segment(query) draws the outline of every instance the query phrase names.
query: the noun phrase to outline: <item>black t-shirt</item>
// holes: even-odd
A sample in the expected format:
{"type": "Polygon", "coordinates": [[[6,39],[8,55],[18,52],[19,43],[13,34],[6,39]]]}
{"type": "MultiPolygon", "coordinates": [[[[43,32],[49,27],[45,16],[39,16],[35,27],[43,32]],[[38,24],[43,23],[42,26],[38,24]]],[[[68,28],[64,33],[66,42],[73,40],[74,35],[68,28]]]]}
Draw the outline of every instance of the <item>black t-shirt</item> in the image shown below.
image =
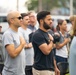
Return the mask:
{"type": "MultiPolygon", "coordinates": [[[[52,35],[53,38],[54,35],[54,31],[52,31],[51,29],[47,32],[52,35]]],[[[53,48],[54,53],[54,57],[56,54],[56,48],[53,48]]]]}
{"type": "Polygon", "coordinates": [[[34,63],[33,67],[38,70],[54,70],[54,54],[52,50],[49,55],[47,55],[43,54],[43,53],[39,48],[40,45],[44,43],[50,44],[49,43],[49,38],[48,33],[43,31],[39,29],[33,34],[32,41],[32,42],[34,50],[34,63]]]}

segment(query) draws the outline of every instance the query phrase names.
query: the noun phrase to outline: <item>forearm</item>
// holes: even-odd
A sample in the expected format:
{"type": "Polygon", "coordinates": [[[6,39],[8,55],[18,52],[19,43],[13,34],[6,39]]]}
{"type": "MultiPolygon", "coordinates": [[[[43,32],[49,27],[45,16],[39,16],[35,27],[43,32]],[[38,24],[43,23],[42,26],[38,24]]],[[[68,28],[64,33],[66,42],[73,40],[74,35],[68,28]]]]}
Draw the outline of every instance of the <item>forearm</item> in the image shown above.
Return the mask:
{"type": "Polygon", "coordinates": [[[56,61],[54,57],[54,67],[57,68],[56,61]]]}
{"type": "Polygon", "coordinates": [[[54,45],[52,41],[51,40],[47,47],[49,52],[50,51],[52,50],[54,45]]]}
{"type": "Polygon", "coordinates": [[[54,45],[52,41],[47,45],[46,53],[48,54],[52,51],[53,47],[53,45],[54,45]]]}
{"type": "Polygon", "coordinates": [[[64,41],[65,42],[56,44],[56,48],[59,49],[66,45],[68,43],[64,41]]]}
{"type": "Polygon", "coordinates": [[[19,45],[14,51],[12,57],[14,58],[18,56],[23,49],[25,47],[23,45],[19,45]]]}

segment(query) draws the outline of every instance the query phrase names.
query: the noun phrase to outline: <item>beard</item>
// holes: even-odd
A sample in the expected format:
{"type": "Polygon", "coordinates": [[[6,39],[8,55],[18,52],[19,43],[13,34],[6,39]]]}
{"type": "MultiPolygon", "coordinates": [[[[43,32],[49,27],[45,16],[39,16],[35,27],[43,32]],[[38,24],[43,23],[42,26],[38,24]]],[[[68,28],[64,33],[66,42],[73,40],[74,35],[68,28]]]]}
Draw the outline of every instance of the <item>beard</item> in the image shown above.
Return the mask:
{"type": "Polygon", "coordinates": [[[43,27],[47,30],[51,28],[46,22],[44,22],[43,27]]]}

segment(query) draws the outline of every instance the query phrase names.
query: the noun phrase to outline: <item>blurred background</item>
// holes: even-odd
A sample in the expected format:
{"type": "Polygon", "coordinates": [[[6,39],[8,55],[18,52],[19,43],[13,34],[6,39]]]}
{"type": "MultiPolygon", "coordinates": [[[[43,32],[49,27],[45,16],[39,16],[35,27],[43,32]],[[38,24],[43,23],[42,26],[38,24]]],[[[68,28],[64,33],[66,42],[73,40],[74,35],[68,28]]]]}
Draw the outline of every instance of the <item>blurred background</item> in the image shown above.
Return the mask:
{"type": "Polygon", "coordinates": [[[65,19],[67,21],[68,25],[68,29],[70,29],[71,25],[69,19],[70,16],[76,14],[76,9],[75,11],[76,7],[76,0],[0,0],[0,26],[2,26],[2,32],[4,32],[8,27],[7,21],[6,18],[7,13],[12,10],[17,10],[21,12],[22,13],[23,12],[27,12],[31,10],[35,11],[37,15],[37,11],[38,12],[42,10],[46,10],[50,11],[54,22],[54,27],[56,27],[58,19],[65,19]]]}
{"type": "Polygon", "coordinates": [[[19,10],[21,12],[26,12],[30,10],[35,10],[33,11],[38,12],[42,10],[48,10],[52,13],[50,14],[57,15],[67,15],[76,14],[76,9],[75,11],[76,7],[76,0],[0,0],[0,13],[5,13],[11,10],[19,10]]]}

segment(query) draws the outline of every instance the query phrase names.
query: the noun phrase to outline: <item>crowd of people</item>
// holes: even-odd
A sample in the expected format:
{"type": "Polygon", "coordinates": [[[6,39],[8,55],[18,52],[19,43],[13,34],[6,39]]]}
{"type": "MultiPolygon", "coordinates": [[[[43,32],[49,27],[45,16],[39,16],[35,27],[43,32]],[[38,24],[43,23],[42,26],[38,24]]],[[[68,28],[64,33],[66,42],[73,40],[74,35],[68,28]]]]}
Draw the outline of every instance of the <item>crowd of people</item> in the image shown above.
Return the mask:
{"type": "Polygon", "coordinates": [[[7,15],[7,21],[9,25],[9,28],[3,33],[2,38],[2,42],[3,50],[2,48],[3,56],[4,66],[2,71],[2,75],[60,75],[60,71],[58,67],[57,68],[57,63],[62,62],[68,62],[69,60],[69,71],[70,75],[75,75],[76,71],[75,70],[76,66],[75,62],[76,63],[75,59],[76,53],[75,49],[76,47],[76,42],[75,40],[76,36],[76,17],[75,15],[71,16],[69,20],[71,21],[72,27],[70,31],[68,33],[67,28],[67,24],[66,20],[61,20],[63,19],[58,20],[58,24],[54,32],[53,25],[53,21],[51,15],[49,11],[41,11],[37,13],[37,17],[35,14],[35,12],[31,11],[27,13],[21,13],[18,11],[10,11],[7,15]],[[36,27],[37,21],[39,24],[38,30],[36,27]]]}

